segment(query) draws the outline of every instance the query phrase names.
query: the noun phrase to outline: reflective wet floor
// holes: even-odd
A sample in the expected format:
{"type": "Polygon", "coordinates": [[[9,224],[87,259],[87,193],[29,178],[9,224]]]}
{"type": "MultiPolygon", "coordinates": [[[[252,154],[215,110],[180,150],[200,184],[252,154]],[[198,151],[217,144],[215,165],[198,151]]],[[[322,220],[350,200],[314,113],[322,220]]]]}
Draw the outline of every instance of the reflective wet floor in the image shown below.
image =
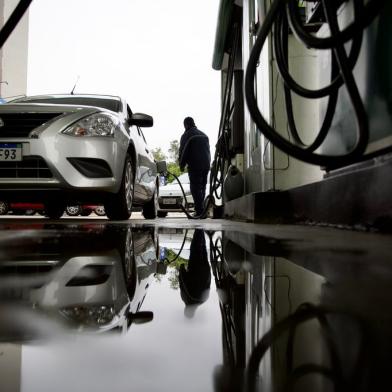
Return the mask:
{"type": "Polygon", "coordinates": [[[371,391],[388,390],[392,365],[392,235],[315,227],[259,225],[216,220],[193,221],[170,219],[151,222],[136,220],[116,224],[103,220],[67,220],[52,223],[43,219],[1,219],[0,224],[0,391],[354,391],[371,391]]]}

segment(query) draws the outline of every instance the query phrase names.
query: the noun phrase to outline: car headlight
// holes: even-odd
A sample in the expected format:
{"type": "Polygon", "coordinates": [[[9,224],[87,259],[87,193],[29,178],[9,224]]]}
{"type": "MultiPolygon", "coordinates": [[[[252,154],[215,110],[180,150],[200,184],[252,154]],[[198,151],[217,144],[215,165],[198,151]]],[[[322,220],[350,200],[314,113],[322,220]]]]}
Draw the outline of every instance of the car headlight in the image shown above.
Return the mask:
{"type": "Polygon", "coordinates": [[[71,126],[61,132],[67,135],[79,137],[88,136],[114,136],[114,131],[117,126],[119,122],[117,118],[113,116],[108,113],[97,113],[84,118],[80,120],[71,126]]]}
{"type": "Polygon", "coordinates": [[[100,306],[74,306],[61,309],[60,312],[62,314],[67,318],[75,322],[88,326],[103,326],[109,324],[113,320],[115,316],[115,312],[113,306],[108,306],[102,305],[100,306]]]}

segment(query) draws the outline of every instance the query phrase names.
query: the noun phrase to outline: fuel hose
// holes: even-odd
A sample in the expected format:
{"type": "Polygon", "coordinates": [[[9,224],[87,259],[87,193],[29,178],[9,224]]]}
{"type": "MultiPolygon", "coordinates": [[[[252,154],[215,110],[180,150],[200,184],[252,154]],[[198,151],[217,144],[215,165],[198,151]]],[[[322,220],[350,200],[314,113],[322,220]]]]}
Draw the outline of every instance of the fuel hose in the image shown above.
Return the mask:
{"type": "Polygon", "coordinates": [[[368,117],[353,74],[353,70],[358,59],[362,42],[363,31],[375,19],[382,9],[386,0],[353,0],[354,21],[341,31],[338,22],[338,8],[335,2],[327,0],[321,0],[324,13],[330,32],[330,36],[322,38],[313,35],[306,30],[299,15],[296,1],[290,0],[273,0],[265,18],[259,29],[255,42],[250,54],[245,75],[245,95],[250,114],[260,132],[278,148],[289,155],[299,160],[329,169],[348,165],[356,161],[362,157],[368,145],[369,135],[368,117]],[[290,140],[282,136],[285,132],[280,132],[272,127],[263,116],[258,106],[255,89],[255,77],[260,55],[268,36],[273,32],[273,44],[277,67],[284,84],[284,92],[287,118],[290,132],[290,140]],[[329,85],[315,90],[307,89],[296,82],[289,72],[288,59],[288,42],[289,28],[293,31],[297,39],[309,48],[331,51],[331,80],[329,85]],[[346,87],[349,99],[355,115],[356,125],[356,140],[350,151],[341,155],[332,155],[320,154],[315,152],[325,140],[331,126],[337,103],[339,89],[344,85],[346,87]],[[320,129],[311,143],[306,145],[302,139],[296,126],[293,112],[292,97],[293,93],[308,99],[328,98],[326,113],[320,129]],[[348,55],[345,46],[350,41],[351,45],[348,55]]]}

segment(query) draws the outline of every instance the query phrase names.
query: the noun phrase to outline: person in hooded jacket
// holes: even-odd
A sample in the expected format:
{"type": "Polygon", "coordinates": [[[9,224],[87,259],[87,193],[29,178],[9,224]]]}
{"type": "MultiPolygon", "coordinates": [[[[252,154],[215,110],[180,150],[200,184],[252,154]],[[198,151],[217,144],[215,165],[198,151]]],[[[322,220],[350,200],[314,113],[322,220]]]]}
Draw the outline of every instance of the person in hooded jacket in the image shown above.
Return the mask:
{"type": "Polygon", "coordinates": [[[208,260],[206,244],[204,231],[200,229],[196,229],[193,236],[190,248],[190,254],[188,263],[186,267],[182,264],[179,271],[179,284],[181,297],[185,305],[184,314],[188,318],[192,318],[198,307],[208,299],[210,290],[211,280],[211,275],[210,266],[208,260]]]}
{"type": "Polygon", "coordinates": [[[190,183],[190,189],[195,205],[195,216],[201,216],[203,209],[203,203],[205,198],[205,194],[207,182],[207,178],[210,167],[211,156],[208,136],[197,128],[192,117],[186,117],[184,120],[184,125],[185,131],[181,137],[179,152],[179,164],[181,171],[184,171],[187,165],[190,183]]]}

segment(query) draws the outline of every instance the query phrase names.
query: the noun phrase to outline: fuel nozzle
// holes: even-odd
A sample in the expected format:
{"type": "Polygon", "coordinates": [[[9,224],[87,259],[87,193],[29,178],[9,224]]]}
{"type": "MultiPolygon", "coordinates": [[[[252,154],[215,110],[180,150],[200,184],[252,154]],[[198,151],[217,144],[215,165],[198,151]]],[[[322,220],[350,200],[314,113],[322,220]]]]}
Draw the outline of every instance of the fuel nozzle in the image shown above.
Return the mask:
{"type": "Polygon", "coordinates": [[[167,165],[166,161],[158,161],[157,163],[156,161],[157,172],[162,175],[166,175],[167,171],[167,165]]]}

